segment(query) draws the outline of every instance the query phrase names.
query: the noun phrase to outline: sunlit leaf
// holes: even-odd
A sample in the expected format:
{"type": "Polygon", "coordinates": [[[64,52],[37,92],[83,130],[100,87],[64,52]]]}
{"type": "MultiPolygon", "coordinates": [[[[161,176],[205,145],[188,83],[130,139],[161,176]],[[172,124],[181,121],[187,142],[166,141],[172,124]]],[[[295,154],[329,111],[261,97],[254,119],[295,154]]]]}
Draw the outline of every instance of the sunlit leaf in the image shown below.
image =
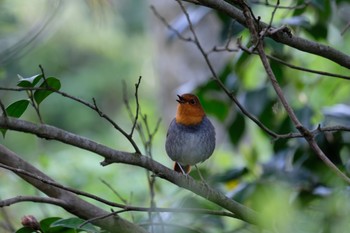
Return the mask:
{"type": "MultiPolygon", "coordinates": [[[[53,89],[55,90],[59,90],[61,86],[61,85],[60,81],[56,78],[52,77],[50,77],[46,79],[46,82],[44,82],[39,86],[44,88],[48,86],[53,89]]],[[[46,98],[51,94],[54,92],[50,90],[36,90],[34,93],[34,98],[36,102],[38,105],[46,98]]]]}
{"type": "Polygon", "coordinates": [[[17,85],[19,87],[33,87],[39,82],[42,77],[42,75],[40,74],[36,74],[38,75],[35,75],[31,77],[27,78],[23,78],[22,76],[18,75],[19,81],[17,85]]]}

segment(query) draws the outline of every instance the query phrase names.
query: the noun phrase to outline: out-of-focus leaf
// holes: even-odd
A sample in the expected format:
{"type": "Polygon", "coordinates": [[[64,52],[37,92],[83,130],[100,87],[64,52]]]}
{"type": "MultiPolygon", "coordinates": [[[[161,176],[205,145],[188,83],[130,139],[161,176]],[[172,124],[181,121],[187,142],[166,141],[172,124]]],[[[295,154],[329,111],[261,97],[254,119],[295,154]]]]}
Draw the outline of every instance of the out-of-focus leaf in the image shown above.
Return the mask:
{"type": "Polygon", "coordinates": [[[264,41],[268,48],[269,48],[274,52],[272,53],[276,55],[280,55],[283,54],[284,44],[280,43],[277,42],[268,37],[267,36],[264,40],[264,41]]]}
{"type": "Polygon", "coordinates": [[[91,233],[98,233],[99,231],[90,223],[88,223],[82,226],[79,226],[85,222],[85,220],[78,218],[69,218],[67,219],[61,219],[56,221],[51,224],[51,227],[62,227],[74,229],[78,230],[82,230],[91,233]]]}
{"type": "MultiPolygon", "coordinates": [[[[53,89],[55,90],[59,90],[61,86],[61,85],[60,81],[56,78],[52,77],[50,77],[46,79],[46,82],[44,82],[39,86],[44,88],[48,86],[53,89]]],[[[50,90],[36,90],[34,93],[34,98],[36,102],[38,105],[46,98],[51,94],[54,92],[50,90]]]]}
{"type": "Polygon", "coordinates": [[[249,112],[256,116],[260,114],[264,108],[268,100],[268,91],[266,87],[263,87],[252,91],[246,92],[246,93],[243,99],[244,99],[244,102],[243,103],[246,108],[248,111],[249,112]]]}
{"type": "Polygon", "coordinates": [[[223,121],[225,120],[227,115],[229,111],[229,105],[226,103],[222,101],[214,99],[210,100],[206,100],[204,105],[205,110],[208,114],[216,116],[218,120],[223,121]]]}
{"type": "Polygon", "coordinates": [[[327,23],[330,17],[332,12],[331,5],[331,1],[327,0],[312,0],[311,3],[315,8],[317,10],[318,16],[318,21],[319,21],[327,23]]]}
{"type": "Polygon", "coordinates": [[[245,167],[239,167],[241,168],[236,168],[225,171],[225,172],[218,175],[214,178],[215,181],[222,182],[226,182],[240,178],[244,175],[248,173],[248,169],[245,167]]]}
{"type": "Polygon", "coordinates": [[[246,71],[244,70],[246,66],[245,64],[251,59],[252,59],[252,56],[250,54],[246,53],[241,53],[239,56],[239,57],[235,65],[235,68],[238,74],[239,73],[246,71]]]}
{"type": "Polygon", "coordinates": [[[320,22],[312,26],[307,30],[310,34],[311,36],[317,40],[324,39],[326,39],[328,34],[328,29],[326,24],[320,22]]]}
{"type": "Polygon", "coordinates": [[[257,187],[258,186],[254,183],[245,183],[240,185],[241,187],[237,190],[236,191],[233,198],[237,201],[241,203],[244,203],[247,199],[251,198],[254,193],[256,193],[257,187]]]}
{"type": "MultiPolygon", "coordinates": [[[[284,134],[286,133],[296,131],[292,129],[292,124],[290,119],[287,115],[281,122],[276,131],[279,134],[284,134]]],[[[289,140],[285,139],[279,139],[273,143],[273,150],[276,152],[283,150],[287,147],[289,140]]]]}
{"type": "MultiPolygon", "coordinates": [[[[12,117],[18,118],[24,113],[27,108],[29,104],[29,101],[27,100],[20,100],[13,103],[6,108],[6,112],[7,116],[12,117]]],[[[7,130],[8,129],[0,128],[0,131],[2,134],[4,138],[7,130]]]]}
{"type": "MultiPolygon", "coordinates": [[[[308,8],[306,7],[299,7],[301,8],[296,8],[293,12],[293,16],[298,16],[303,14],[308,8]]],[[[298,0],[293,2],[295,2],[295,5],[299,6],[305,4],[305,0],[298,0]]]]}
{"type": "Polygon", "coordinates": [[[286,80],[284,76],[284,71],[281,64],[280,63],[273,60],[271,60],[270,63],[273,73],[274,73],[277,80],[281,86],[287,85],[286,84],[287,82],[291,80],[286,80]]]}
{"type": "Polygon", "coordinates": [[[277,125],[279,124],[278,114],[276,113],[274,113],[273,106],[276,103],[270,100],[263,106],[264,108],[260,114],[259,117],[260,120],[264,125],[272,130],[275,130],[277,125]]]}
{"type": "Polygon", "coordinates": [[[31,228],[27,227],[23,227],[19,229],[14,233],[34,233],[35,231],[31,228]]]}
{"type": "MultiPolygon", "coordinates": [[[[49,217],[51,218],[47,218],[40,221],[40,226],[42,231],[45,232],[49,232],[51,233],[51,230],[54,230],[49,228],[51,228],[51,224],[56,221],[62,218],[56,217],[49,217]]],[[[64,228],[59,228],[62,229],[64,228]]]]}
{"type": "Polygon", "coordinates": [[[244,133],[245,127],[245,120],[242,114],[238,113],[237,114],[233,122],[229,127],[229,135],[230,139],[233,144],[237,144],[241,138],[244,133]]]}
{"type": "Polygon", "coordinates": [[[25,78],[21,77],[23,76],[18,75],[19,81],[17,85],[19,87],[33,87],[39,82],[42,77],[42,75],[40,74],[38,74],[31,77],[25,78]]]}
{"type": "Polygon", "coordinates": [[[306,106],[304,107],[296,110],[295,113],[299,120],[303,125],[303,126],[307,128],[311,128],[312,127],[311,120],[314,113],[312,109],[308,106],[306,106]]]}
{"type": "Polygon", "coordinates": [[[228,39],[228,36],[237,36],[240,33],[246,28],[244,27],[236,21],[233,22],[233,19],[226,14],[216,11],[216,13],[219,19],[221,20],[222,24],[222,29],[220,35],[221,40],[224,41],[228,39]],[[230,32],[230,35],[229,34],[230,32]]]}

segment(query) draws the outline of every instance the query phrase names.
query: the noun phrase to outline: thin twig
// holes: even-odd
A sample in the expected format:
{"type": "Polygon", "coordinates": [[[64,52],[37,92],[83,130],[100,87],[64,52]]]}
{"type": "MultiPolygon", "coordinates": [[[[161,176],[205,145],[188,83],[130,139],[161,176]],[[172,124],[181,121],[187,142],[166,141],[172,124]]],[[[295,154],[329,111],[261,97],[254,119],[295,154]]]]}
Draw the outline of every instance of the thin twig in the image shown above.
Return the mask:
{"type": "MultiPolygon", "coordinates": [[[[273,21],[275,14],[277,11],[279,7],[280,2],[281,1],[277,0],[277,2],[271,14],[270,20],[268,25],[263,31],[258,34],[260,34],[260,38],[259,41],[263,40],[263,39],[270,29],[271,29],[273,21]]],[[[253,14],[253,13],[250,7],[247,4],[247,6],[250,10],[252,16],[253,14]]]]}
{"type": "Polygon", "coordinates": [[[240,103],[237,99],[226,87],[219,78],[216,73],[211,63],[207,53],[204,50],[201,44],[198,39],[198,38],[191,21],[189,17],[188,13],[180,0],[176,0],[184,13],[189,24],[189,28],[194,37],[194,41],[193,41],[201,53],[205,60],[206,64],[207,64],[214,79],[226,94],[236,105],[241,111],[241,112],[249,118],[255,123],[263,130],[269,135],[274,138],[278,138],[278,135],[274,132],[268,128],[262,123],[253,115],[246,110],[240,103]]]}
{"type": "MultiPolygon", "coordinates": [[[[350,56],[344,53],[329,46],[299,37],[294,35],[291,38],[290,34],[283,31],[281,32],[274,34],[268,36],[277,42],[278,42],[294,48],[298,50],[303,51],[307,53],[317,55],[325,58],[340,65],[345,67],[350,68],[350,56]]],[[[232,18],[237,20],[241,24],[246,27],[247,27],[245,18],[241,10],[234,5],[228,1],[220,0],[198,0],[201,5],[209,7],[217,10],[226,14],[232,18]]],[[[259,27],[262,28],[266,27],[268,25],[266,23],[259,21],[259,27]]],[[[234,1],[236,4],[237,0],[234,1]]]]}
{"type": "Polygon", "coordinates": [[[134,120],[131,131],[129,134],[131,138],[133,135],[133,133],[137,124],[138,119],[140,110],[139,98],[138,97],[138,92],[142,77],[143,76],[139,76],[138,82],[135,85],[135,90],[134,97],[135,95],[136,108],[134,120]]]}
{"type": "Polygon", "coordinates": [[[341,32],[342,37],[350,27],[350,20],[345,27],[341,32]]]}
{"type": "Polygon", "coordinates": [[[156,17],[161,20],[161,21],[171,32],[175,33],[177,37],[184,41],[188,41],[191,42],[195,41],[193,39],[189,37],[185,37],[180,33],[173,27],[171,26],[163,16],[161,16],[153,5],[150,6],[150,7],[156,17]]]}
{"type": "Polygon", "coordinates": [[[4,207],[8,206],[22,202],[27,202],[44,203],[51,204],[59,206],[66,206],[67,204],[67,203],[60,199],[49,197],[28,196],[17,196],[8,199],[2,200],[0,200],[0,207],[4,207]]]}
{"type": "Polygon", "coordinates": [[[5,117],[7,117],[7,114],[6,109],[2,101],[1,100],[0,98],[0,107],[2,111],[2,115],[5,117]]]}
{"type": "MultiPolygon", "coordinates": [[[[73,96],[69,94],[55,89],[50,87],[51,86],[47,86],[47,88],[42,88],[44,90],[49,90],[61,95],[64,97],[68,98],[84,105],[98,113],[100,116],[106,120],[118,131],[128,140],[135,150],[135,153],[140,154],[141,154],[141,152],[136,143],[131,136],[116,123],[106,114],[100,110],[97,104],[95,99],[93,97],[93,104],[91,104],[83,100],[73,96]]],[[[36,89],[27,88],[27,90],[29,90],[42,89],[40,88],[34,88],[36,89]]],[[[41,69],[43,77],[44,75],[44,71],[40,65],[41,69]]],[[[17,90],[22,90],[22,88],[18,88],[17,90]]],[[[16,89],[11,89],[14,90],[16,89]]]]}
{"type": "MultiPolygon", "coordinates": [[[[274,89],[278,97],[285,109],[289,117],[298,131],[303,135],[304,139],[308,142],[310,147],[327,166],[346,182],[350,185],[350,178],[348,177],[330,160],[328,158],[319,147],[315,140],[314,134],[307,129],[303,126],[299,120],[285,97],[283,92],[270,66],[266,55],[264,50],[263,43],[257,43],[257,50],[259,54],[260,59],[269,78],[274,89]]],[[[255,28],[253,20],[254,18],[248,8],[245,4],[244,0],[240,0],[243,9],[243,13],[246,18],[246,23],[250,31],[253,40],[260,40],[258,33],[255,28]]]]}
{"type": "Polygon", "coordinates": [[[278,4],[278,7],[277,5],[268,3],[268,1],[264,1],[264,2],[256,0],[251,1],[253,4],[262,5],[269,7],[273,7],[276,8],[276,5],[278,9],[290,9],[288,10],[301,9],[306,8],[310,3],[310,1],[306,1],[303,3],[298,5],[292,6],[282,6],[278,4]]]}

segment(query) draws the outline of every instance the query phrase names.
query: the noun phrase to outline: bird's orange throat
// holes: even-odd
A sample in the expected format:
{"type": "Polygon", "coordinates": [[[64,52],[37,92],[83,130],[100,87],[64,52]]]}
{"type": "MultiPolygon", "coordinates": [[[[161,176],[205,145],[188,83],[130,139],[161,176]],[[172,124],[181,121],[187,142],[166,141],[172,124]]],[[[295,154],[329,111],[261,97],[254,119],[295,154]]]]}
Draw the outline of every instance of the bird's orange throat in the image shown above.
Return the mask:
{"type": "Polygon", "coordinates": [[[204,110],[199,106],[190,106],[187,104],[179,104],[177,109],[176,118],[176,122],[183,125],[196,125],[202,122],[203,119],[205,115],[204,110]]]}

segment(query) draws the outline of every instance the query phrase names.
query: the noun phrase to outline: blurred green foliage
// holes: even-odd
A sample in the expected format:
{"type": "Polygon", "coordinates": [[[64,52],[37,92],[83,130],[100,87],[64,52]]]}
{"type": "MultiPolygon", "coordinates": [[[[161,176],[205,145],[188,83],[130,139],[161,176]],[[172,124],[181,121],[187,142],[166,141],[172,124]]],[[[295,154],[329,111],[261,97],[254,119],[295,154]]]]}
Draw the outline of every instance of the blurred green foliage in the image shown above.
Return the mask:
{"type": "MultiPolygon", "coordinates": [[[[28,76],[39,73],[38,64],[42,64],[49,75],[59,78],[62,90],[89,101],[94,97],[102,110],[111,116],[127,130],[132,125],[123,106],[121,79],[127,80],[130,97],[133,93],[133,86],[139,75],[145,76],[141,85],[142,109],[154,127],[160,113],[155,102],[155,86],[149,76],[153,71],[144,69],[151,53],[145,25],[146,2],[125,1],[87,1],[61,2],[58,7],[49,2],[24,3],[20,1],[1,1],[0,6],[7,10],[0,13],[0,33],[7,36],[12,55],[0,68],[1,85],[15,86],[17,82],[16,75],[28,76]],[[26,26],[30,20],[45,19],[45,13],[57,15],[47,27],[46,34],[38,37],[36,46],[23,52],[16,51],[9,41],[17,36],[14,32],[26,26]],[[32,9],[36,6],[34,17],[26,8],[32,9]]],[[[208,178],[209,185],[224,192],[230,197],[256,210],[264,217],[264,221],[274,224],[276,232],[348,232],[350,224],[349,188],[312,153],[305,140],[299,138],[273,140],[238,110],[213,80],[198,86],[196,91],[207,113],[223,126],[228,143],[222,143],[208,163],[200,166],[202,174],[208,178]]],[[[98,178],[104,179],[116,188],[119,194],[134,205],[148,206],[150,201],[147,179],[142,169],[120,164],[101,168],[99,158],[83,151],[13,132],[7,132],[6,139],[0,142],[12,149],[62,183],[115,201],[122,202],[98,178]]],[[[346,126],[350,124],[350,111],[344,107],[341,113],[334,108],[325,108],[341,104],[348,105],[350,100],[348,80],[314,74],[289,68],[275,61],[269,62],[288,100],[302,123],[310,129],[342,123],[346,126]]],[[[274,132],[281,134],[297,132],[280,104],[257,56],[238,51],[218,73],[220,79],[248,111],[274,132]]],[[[274,20],[276,26],[287,23],[292,29],[294,34],[329,45],[345,53],[350,54],[350,37],[348,32],[341,36],[341,32],[348,22],[340,10],[350,6],[347,1],[312,0],[304,6],[305,0],[293,1],[281,1],[281,5],[302,6],[277,10],[274,20]]],[[[53,94],[41,107],[45,122],[91,138],[117,149],[131,151],[131,146],[95,113],[78,104],[53,94]]],[[[184,213],[165,213],[159,215],[163,222],[175,224],[167,227],[167,232],[261,232],[256,227],[225,217],[184,213]]],[[[288,63],[310,69],[348,75],[350,71],[325,59],[295,50],[266,38],[265,46],[268,53],[288,63]]],[[[156,180],[156,201],[158,206],[203,208],[216,210],[217,206],[200,199],[165,182],[156,180]]],[[[349,132],[319,133],[317,140],[322,149],[341,170],[350,175],[349,132]]],[[[33,214],[42,219],[52,216],[71,217],[55,208],[30,204],[20,204],[9,208],[9,214],[15,225],[19,225],[18,210],[22,215],[33,214]]],[[[0,189],[0,198],[6,198],[18,194],[35,194],[34,190],[6,171],[0,171],[0,183],[7,185],[9,180],[16,185],[0,189]]],[[[226,16],[214,12],[222,25],[221,37],[224,43],[229,30],[236,37],[241,37],[243,44],[249,46],[249,36],[246,30],[226,16]]],[[[168,164],[163,147],[165,130],[162,126],[153,142],[153,152],[155,159],[168,164]]],[[[26,97],[25,93],[0,93],[0,99],[8,105],[14,102],[22,109],[29,102],[15,102],[26,97]]],[[[265,22],[269,22],[274,7],[251,3],[253,12],[265,22]]],[[[146,213],[125,213],[124,217],[139,223],[147,222],[146,213]]],[[[37,121],[34,111],[28,109],[23,117],[30,120],[37,121]]],[[[190,175],[198,178],[195,169],[190,175]]],[[[20,116],[19,111],[12,111],[15,116],[20,116]]]]}

